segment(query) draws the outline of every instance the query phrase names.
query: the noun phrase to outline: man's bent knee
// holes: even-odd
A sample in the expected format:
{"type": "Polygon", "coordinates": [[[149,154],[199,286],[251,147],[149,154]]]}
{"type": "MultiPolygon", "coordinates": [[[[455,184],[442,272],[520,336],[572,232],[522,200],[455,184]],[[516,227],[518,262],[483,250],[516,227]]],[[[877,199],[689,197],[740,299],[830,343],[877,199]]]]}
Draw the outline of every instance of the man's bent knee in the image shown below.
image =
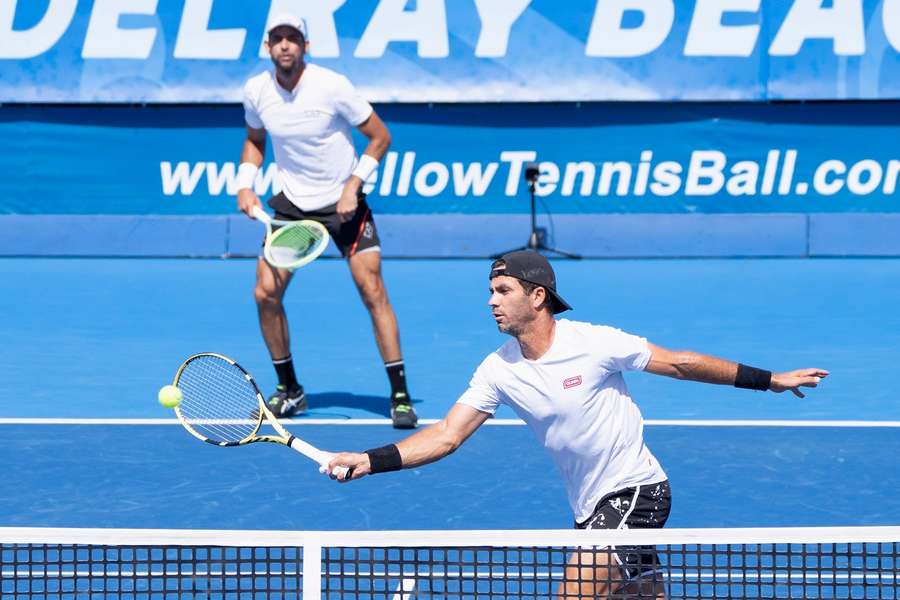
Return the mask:
{"type": "Polygon", "coordinates": [[[276,308],[282,306],[283,290],[275,289],[263,286],[257,285],[254,290],[254,297],[256,304],[260,307],[267,307],[276,308]]]}

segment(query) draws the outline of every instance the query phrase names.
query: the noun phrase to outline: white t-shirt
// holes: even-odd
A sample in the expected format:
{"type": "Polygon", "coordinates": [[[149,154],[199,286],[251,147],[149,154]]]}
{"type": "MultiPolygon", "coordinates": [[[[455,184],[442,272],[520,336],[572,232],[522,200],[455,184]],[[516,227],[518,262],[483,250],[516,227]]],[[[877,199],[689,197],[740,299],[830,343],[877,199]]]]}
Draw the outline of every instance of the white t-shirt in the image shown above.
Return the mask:
{"type": "Polygon", "coordinates": [[[267,71],[249,79],[244,87],[245,120],[250,127],[267,131],[272,141],[273,150],[283,190],[288,199],[302,210],[316,210],[338,201],[345,183],[355,167],[357,159],[352,139],[352,128],[366,121],[373,112],[372,106],[360,96],[347,78],[331,70],[308,63],[295,89],[291,91],[286,90],[277,83],[274,72],[267,71]]]}
{"type": "Polygon", "coordinates": [[[492,415],[501,403],[508,405],[524,420],[551,455],[564,478],[569,501],[578,522],[590,517],[601,497],[622,488],[659,482],[667,479],[663,469],[643,442],[643,417],[629,395],[622,371],[643,370],[649,361],[651,353],[646,339],[610,327],[560,319],[556,323],[554,339],[548,351],[535,362],[524,358],[517,340],[512,339],[486,358],[476,370],[467,389],[457,401],[492,415]]]}

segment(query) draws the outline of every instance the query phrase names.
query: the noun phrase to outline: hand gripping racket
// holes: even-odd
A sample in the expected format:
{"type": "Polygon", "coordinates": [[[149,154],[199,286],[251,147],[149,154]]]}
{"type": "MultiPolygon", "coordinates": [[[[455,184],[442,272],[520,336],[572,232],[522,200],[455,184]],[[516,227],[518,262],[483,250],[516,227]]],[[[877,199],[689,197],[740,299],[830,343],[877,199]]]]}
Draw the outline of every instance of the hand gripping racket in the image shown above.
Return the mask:
{"type": "Polygon", "coordinates": [[[263,254],[267,262],[274,267],[291,270],[301,267],[315,260],[327,247],[329,240],[329,235],[326,228],[319,222],[311,220],[285,221],[274,220],[264,211],[256,205],[252,210],[253,216],[265,225],[267,231],[263,254]]]}
{"type": "Polygon", "coordinates": [[[232,359],[216,353],[200,353],[187,358],[177,371],[173,384],[182,391],[182,400],[174,410],[181,424],[195,437],[208,443],[223,447],[240,446],[256,442],[268,442],[286,445],[316,462],[322,472],[334,455],[320,450],[291,434],[281,425],[269,409],[252,376],[232,359]],[[277,435],[258,435],[264,420],[274,429],[277,435]]]}

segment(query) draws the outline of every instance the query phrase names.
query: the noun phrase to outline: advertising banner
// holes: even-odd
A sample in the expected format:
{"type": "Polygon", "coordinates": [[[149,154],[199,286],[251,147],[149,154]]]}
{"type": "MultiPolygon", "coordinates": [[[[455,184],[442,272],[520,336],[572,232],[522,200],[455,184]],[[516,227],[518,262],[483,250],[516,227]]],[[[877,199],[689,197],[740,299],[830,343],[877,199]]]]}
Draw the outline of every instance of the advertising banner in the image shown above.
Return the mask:
{"type": "MultiPolygon", "coordinates": [[[[895,103],[876,103],[862,111],[850,104],[607,104],[435,105],[389,105],[376,107],[392,132],[394,143],[367,187],[373,207],[380,213],[413,214],[454,213],[526,213],[530,203],[523,170],[526,163],[538,162],[542,173],[535,189],[539,210],[557,214],[620,213],[749,213],[900,212],[897,188],[900,171],[900,114],[895,103]]],[[[107,107],[5,107],[0,114],[0,157],[8,175],[0,180],[0,213],[205,215],[235,213],[236,170],[245,132],[240,107],[107,107]]],[[[263,199],[280,189],[276,166],[268,158],[254,186],[263,199]]]]}
{"type": "Polygon", "coordinates": [[[493,0],[0,0],[0,102],[77,103],[232,103],[241,101],[241,86],[248,77],[272,66],[263,44],[267,22],[285,10],[306,18],[309,30],[309,60],[346,74],[372,102],[508,102],[531,101],[840,99],[900,98],[900,0],[493,0]]]}

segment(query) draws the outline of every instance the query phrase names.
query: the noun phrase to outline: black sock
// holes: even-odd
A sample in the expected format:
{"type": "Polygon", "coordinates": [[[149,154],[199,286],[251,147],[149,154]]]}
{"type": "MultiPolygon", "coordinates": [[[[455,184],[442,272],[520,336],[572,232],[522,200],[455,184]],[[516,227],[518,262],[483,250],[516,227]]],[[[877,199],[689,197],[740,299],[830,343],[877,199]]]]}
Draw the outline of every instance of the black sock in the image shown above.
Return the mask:
{"type": "Polygon", "coordinates": [[[295,374],[291,354],[286,357],[279,359],[273,359],[273,365],[277,373],[279,386],[283,386],[288,390],[296,389],[300,387],[295,374]]]}
{"type": "Polygon", "coordinates": [[[408,395],[406,384],[405,371],[403,360],[385,363],[385,366],[391,387],[391,396],[393,397],[399,394],[408,395]]]}

